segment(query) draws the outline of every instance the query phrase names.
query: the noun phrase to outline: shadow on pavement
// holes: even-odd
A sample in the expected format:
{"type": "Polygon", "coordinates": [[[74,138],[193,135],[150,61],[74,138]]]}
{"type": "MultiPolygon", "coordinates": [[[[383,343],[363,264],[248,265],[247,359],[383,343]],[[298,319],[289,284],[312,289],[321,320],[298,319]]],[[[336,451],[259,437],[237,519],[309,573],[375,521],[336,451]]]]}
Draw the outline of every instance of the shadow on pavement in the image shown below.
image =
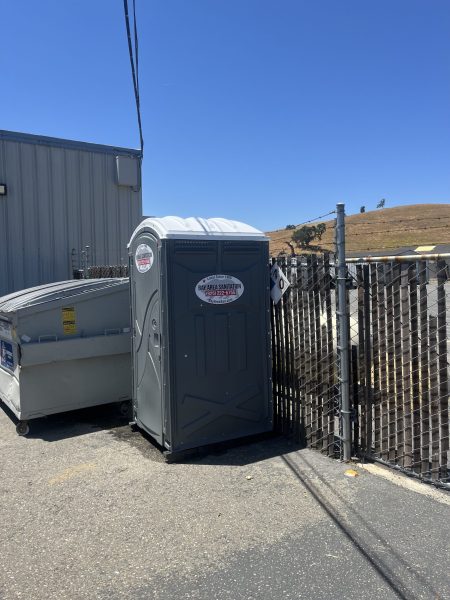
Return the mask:
{"type": "MultiPolygon", "coordinates": [[[[128,425],[131,413],[127,412],[123,413],[122,403],[113,403],[67,412],[60,413],[40,418],[29,420],[30,432],[26,437],[32,439],[41,439],[48,442],[52,442],[87,434],[99,430],[110,430],[128,425]]],[[[0,407],[11,421],[11,427],[15,427],[17,420],[11,411],[4,405],[0,401],[0,407]]]]}
{"type": "Polygon", "coordinates": [[[186,462],[195,464],[233,466],[243,466],[283,455],[304,448],[304,444],[298,443],[288,437],[272,433],[230,441],[229,443],[208,447],[200,450],[198,454],[191,457],[187,457],[179,462],[186,462]]]}
{"type": "Polygon", "coordinates": [[[329,501],[322,491],[301,470],[289,457],[281,456],[282,459],[293,474],[302,485],[306,489],[348,540],[398,597],[403,600],[413,600],[417,598],[428,597],[431,593],[433,598],[440,598],[439,592],[408,562],[400,556],[389,543],[354,507],[349,505],[345,499],[327,479],[302,456],[301,460],[309,470],[313,472],[322,485],[327,487],[333,497],[333,504],[329,501]],[[382,557],[381,554],[385,554],[387,558],[382,557]]]}
{"type": "Polygon", "coordinates": [[[144,458],[159,462],[167,462],[179,464],[188,464],[226,466],[243,466],[295,451],[304,447],[285,437],[271,433],[243,438],[224,443],[207,446],[185,452],[169,458],[165,457],[163,448],[158,445],[152,437],[142,430],[128,427],[113,429],[109,432],[116,440],[124,442],[137,449],[144,458]]]}
{"type": "MultiPolygon", "coordinates": [[[[143,457],[158,462],[169,462],[211,465],[229,465],[242,466],[285,454],[305,447],[286,437],[269,433],[239,439],[191,450],[167,460],[161,447],[145,431],[132,429],[129,425],[131,417],[131,404],[127,403],[129,410],[125,415],[121,409],[121,403],[112,403],[73,411],[65,412],[29,420],[30,432],[26,437],[30,439],[41,439],[47,442],[53,442],[88,434],[97,431],[106,431],[118,441],[125,443],[137,449],[143,457]]],[[[0,401],[0,407],[10,420],[12,429],[17,424],[17,417],[0,401]]]]}

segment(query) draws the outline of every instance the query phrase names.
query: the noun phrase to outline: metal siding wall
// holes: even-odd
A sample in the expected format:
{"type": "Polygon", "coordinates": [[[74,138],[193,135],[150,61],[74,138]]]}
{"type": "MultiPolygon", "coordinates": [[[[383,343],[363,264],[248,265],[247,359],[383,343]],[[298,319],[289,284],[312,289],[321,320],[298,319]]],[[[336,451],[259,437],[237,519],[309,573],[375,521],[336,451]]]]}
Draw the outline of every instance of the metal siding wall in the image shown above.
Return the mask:
{"type": "MultiPolygon", "coordinates": [[[[38,253],[39,261],[39,281],[51,281],[53,277],[54,267],[53,260],[46,259],[46,245],[43,239],[49,239],[48,243],[53,249],[53,242],[50,238],[50,231],[53,227],[53,218],[52,199],[49,190],[51,178],[49,156],[50,148],[44,148],[39,152],[35,152],[37,177],[36,190],[38,200],[36,206],[37,219],[36,220],[39,233],[38,253]]],[[[53,251],[50,255],[53,256],[53,251]]]]}
{"type": "Polygon", "coordinates": [[[23,208],[22,179],[22,164],[20,152],[20,144],[13,142],[6,145],[6,166],[7,170],[5,180],[8,187],[8,195],[2,200],[6,201],[8,217],[8,242],[10,254],[9,257],[7,285],[1,285],[5,289],[4,293],[24,287],[24,270],[23,266],[24,254],[23,208]]]}
{"type": "Polygon", "coordinates": [[[106,205],[105,200],[106,196],[104,186],[101,184],[104,178],[103,174],[105,170],[106,156],[96,153],[91,153],[92,184],[92,190],[93,196],[96,200],[93,207],[93,225],[94,229],[92,238],[96,240],[96,244],[92,251],[92,263],[97,265],[106,264],[107,251],[105,251],[106,229],[106,221],[104,217],[106,209],[106,205]],[[98,172],[101,176],[95,176],[98,172]]]}
{"type": "MultiPolygon", "coordinates": [[[[108,254],[112,259],[113,264],[117,262],[116,255],[117,257],[117,240],[119,227],[118,226],[118,221],[117,198],[118,193],[117,189],[111,189],[110,185],[106,185],[107,195],[107,212],[106,216],[108,229],[107,230],[108,239],[107,243],[108,247],[108,254]]],[[[106,181],[110,181],[115,175],[115,170],[113,162],[107,160],[106,181]]]]}
{"type": "Polygon", "coordinates": [[[0,234],[3,244],[0,254],[0,295],[35,285],[70,278],[72,274],[72,249],[76,249],[75,266],[79,266],[82,250],[90,246],[90,264],[118,264],[127,258],[126,246],[133,230],[142,219],[141,191],[136,192],[130,188],[116,185],[115,153],[91,152],[85,149],[75,149],[0,139],[0,183],[6,183],[8,189],[6,197],[0,197],[0,234]]]}
{"type": "MultiPolygon", "coordinates": [[[[67,200],[65,191],[66,177],[64,161],[64,150],[57,148],[51,148],[51,155],[52,179],[52,189],[53,211],[54,216],[53,223],[53,231],[50,232],[50,239],[54,239],[54,271],[53,276],[55,280],[62,280],[69,278],[67,232],[66,228],[67,224],[67,217],[66,204],[67,200]]],[[[48,247],[46,247],[46,255],[43,260],[48,260],[52,258],[48,247]]]]}
{"type": "MultiPolygon", "coordinates": [[[[127,225],[130,221],[131,188],[121,186],[117,186],[118,192],[119,223],[120,233],[119,239],[123,239],[126,234],[126,229],[127,225]]],[[[127,260],[127,252],[122,248],[118,248],[118,263],[125,264],[127,260]]]]}
{"type": "Polygon", "coordinates": [[[78,249],[81,245],[81,233],[78,224],[80,221],[80,207],[79,188],[78,183],[80,174],[79,171],[79,162],[78,151],[70,150],[65,150],[65,172],[67,191],[67,195],[66,199],[67,203],[67,237],[68,249],[70,256],[71,270],[73,260],[75,268],[78,268],[78,254],[75,254],[72,260],[72,250],[78,249]]]}
{"type": "Polygon", "coordinates": [[[88,245],[89,247],[87,259],[90,260],[92,252],[92,248],[96,246],[96,242],[91,233],[92,211],[91,185],[90,168],[90,155],[84,152],[79,152],[80,168],[80,178],[79,182],[80,188],[80,205],[81,241],[83,251],[88,245]]]}
{"type": "MultiPolygon", "coordinates": [[[[10,250],[8,237],[8,216],[6,198],[2,197],[0,200],[0,238],[2,242],[0,254],[0,273],[3,274],[0,278],[0,294],[4,294],[9,287],[9,272],[10,250]]],[[[2,183],[6,182],[6,150],[3,144],[0,141],[0,180],[2,183]]]]}

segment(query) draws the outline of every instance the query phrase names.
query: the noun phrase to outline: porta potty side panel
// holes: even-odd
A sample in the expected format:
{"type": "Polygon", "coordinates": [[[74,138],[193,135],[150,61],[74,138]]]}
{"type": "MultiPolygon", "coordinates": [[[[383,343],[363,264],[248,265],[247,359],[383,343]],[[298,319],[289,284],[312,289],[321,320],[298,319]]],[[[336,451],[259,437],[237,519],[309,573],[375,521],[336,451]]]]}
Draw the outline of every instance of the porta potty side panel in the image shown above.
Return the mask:
{"type": "Polygon", "coordinates": [[[142,232],[132,243],[130,247],[130,260],[133,314],[133,358],[134,362],[133,385],[134,412],[139,425],[150,433],[159,443],[163,444],[162,433],[161,356],[160,287],[160,251],[156,237],[147,232],[142,232]]]}
{"type": "Polygon", "coordinates": [[[247,241],[168,240],[168,297],[170,332],[169,348],[171,396],[172,428],[171,451],[176,451],[272,430],[272,410],[269,368],[268,243],[247,241]],[[233,277],[221,289],[208,292],[208,284],[199,285],[213,275],[225,275],[233,277]],[[211,298],[208,293],[220,295],[211,298]]]}

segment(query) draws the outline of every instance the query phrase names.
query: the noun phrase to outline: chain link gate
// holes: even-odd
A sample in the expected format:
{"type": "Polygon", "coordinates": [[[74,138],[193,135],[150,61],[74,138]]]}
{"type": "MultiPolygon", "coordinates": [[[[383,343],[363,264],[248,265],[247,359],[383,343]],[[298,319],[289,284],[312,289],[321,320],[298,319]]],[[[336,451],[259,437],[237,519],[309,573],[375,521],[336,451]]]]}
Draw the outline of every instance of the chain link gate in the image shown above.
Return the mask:
{"type": "Polygon", "coordinates": [[[272,303],[272,352],[275,425],[278,432],[294,436],[297,441],[335,457],[341,457],[339,410],[338,375],[336,362],[337,350],[335,275],[334,259],[332,255],[300,255],[272,259],[272,265],[278,263],[290,284],[279,303],[272,303]]]}
{"type": "Polygon", "coordinates": [[[445,260],[430,260],[400,256],[396,261],[377,262],[373,264],[349,264],[349,274],[357,286],[350,298],[350,311],[352,327],[351,394],[354,413],[353,446],[358,455],[379,460],[434,484],[446,486],[450,483],[449,458],[449,372],[447,335],[450,313],[449,298],[448,267],[445,260]]]}
{"type": "Polygon", "coordinates": [[[449,457],[449,372],[447,336],[450,316],[448,266],[445,260],[422,260],[416,259],[359,264],[347,260],[346,302],[349,316],[349,334],[345,343],[340,343],[337,324],[336,266],[333,255],[313,255],[283,256],[271,261],[281,267],[291,285],[278,304],[272,303],[272,349],[275,426],[279,432],[294,436],[297,441],[337,458],[343,458],[341,389],[338,374],[339,353],[348,351],[350,359],[348,368],[351,423],[351,451],[353,456],[378,460],[427,481],[447,487],[450,482],[449,457]]]}

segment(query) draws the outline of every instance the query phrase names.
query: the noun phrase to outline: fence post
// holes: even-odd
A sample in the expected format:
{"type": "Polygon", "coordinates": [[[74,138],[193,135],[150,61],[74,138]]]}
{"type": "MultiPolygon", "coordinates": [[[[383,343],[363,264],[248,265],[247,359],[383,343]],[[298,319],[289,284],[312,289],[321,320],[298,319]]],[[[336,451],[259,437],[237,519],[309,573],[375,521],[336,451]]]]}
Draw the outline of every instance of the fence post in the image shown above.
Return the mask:
{"type": "Polygon", "coordinates": [[[347,461],[351,459],[351,434],[349,380],[349,329],[348,308],[346,298],[346,278],[347,273],[345,257],[345,207],[343,203],[338,203],[336,209],[337,214],[336,225],[336,250],[337,272],[336,282],[337,292],[337,319],[339,336],[337,349],[338,353],[340,411],[342,426],[342,436],[343,460],[347,461]]]}

